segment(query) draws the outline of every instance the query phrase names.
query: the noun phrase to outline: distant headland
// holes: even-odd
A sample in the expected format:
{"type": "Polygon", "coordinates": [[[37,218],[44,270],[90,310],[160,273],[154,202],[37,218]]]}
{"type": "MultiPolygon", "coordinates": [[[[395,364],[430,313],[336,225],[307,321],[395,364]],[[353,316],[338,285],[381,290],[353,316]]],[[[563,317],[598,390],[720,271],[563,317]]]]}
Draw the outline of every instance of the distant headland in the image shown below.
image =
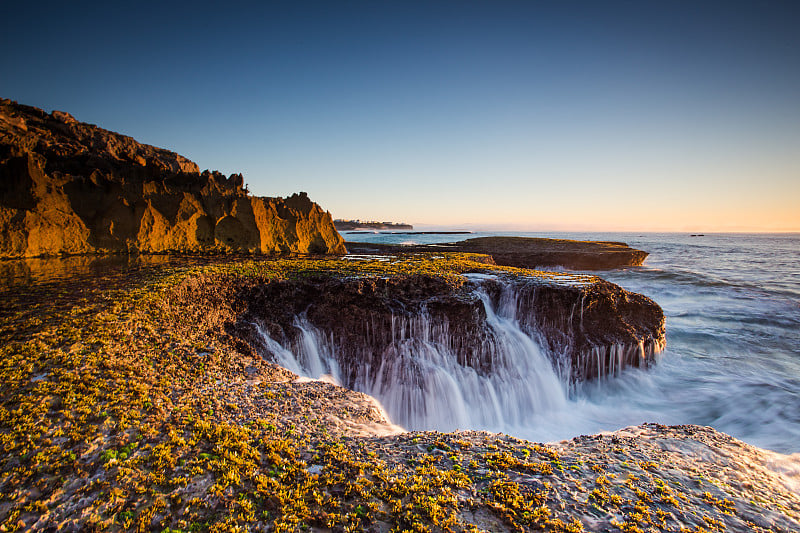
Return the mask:
{"type": "Polygon", "coordinates": [[[352,220],[335,219],[333,222],[335,227],[338,231],[363,230],[412,230],[413,226],[411,224],[401,223],[372,221],[352,220]]]}

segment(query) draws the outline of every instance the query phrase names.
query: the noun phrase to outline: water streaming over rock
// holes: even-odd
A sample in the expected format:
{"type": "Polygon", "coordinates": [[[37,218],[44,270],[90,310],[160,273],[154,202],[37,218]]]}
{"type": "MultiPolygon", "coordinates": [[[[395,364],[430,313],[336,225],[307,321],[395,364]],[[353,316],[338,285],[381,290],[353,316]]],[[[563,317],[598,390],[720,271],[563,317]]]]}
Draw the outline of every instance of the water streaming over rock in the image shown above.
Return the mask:
{"type": "Polygon", "coordinates": [[[379,400],[393,421],[408,429],[435,429],[445,431],[457,429],[478,428],[497,431],[524,424],[532,415],[560,410],[566,404],[568,381],[556,372],[550,360],[533,338],[522,330],[516,316],[517,306],[510,294],[502,297],[498,306],[493,306],[490,297],[480,288],[475,291],[486,312],[486,328],[483,344],[467,354],[455,353],[461,343],[454,339],[447,322],[433,320],[425,310],[413,316],[392,316],[391,341],[380,356],[372,359],[380,364],[363,361],[354,368],[340,368],[337,341],[314,326],[302,315],[295,318],[294,325],[300,333],[286,348],[258,329],[265,346],[276,362],[302,376],[317,378],[329,375],[340,384],[371,395],[379,400]],[[489,364],[490,372],[483,372],[477,359],[489,364]]]}

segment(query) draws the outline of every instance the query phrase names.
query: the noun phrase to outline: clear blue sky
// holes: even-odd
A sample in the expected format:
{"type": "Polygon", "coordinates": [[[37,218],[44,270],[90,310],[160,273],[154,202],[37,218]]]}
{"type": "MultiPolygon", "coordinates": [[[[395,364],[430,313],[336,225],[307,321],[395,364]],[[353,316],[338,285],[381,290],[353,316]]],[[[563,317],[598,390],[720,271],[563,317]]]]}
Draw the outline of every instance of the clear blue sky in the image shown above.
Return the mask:
{"type": "Polygon", "coordinates": [[[280,197],[303,189],[336,217],[524,229],[735,230],[800,230],[800,2],[594,1],[330,2],[129,3],[14,2],[4,6],[0,30],[0,96],[46,109],[68,110],[79,119],[182,153],[204,168],[243,173],[252,193],[280,197]]]}

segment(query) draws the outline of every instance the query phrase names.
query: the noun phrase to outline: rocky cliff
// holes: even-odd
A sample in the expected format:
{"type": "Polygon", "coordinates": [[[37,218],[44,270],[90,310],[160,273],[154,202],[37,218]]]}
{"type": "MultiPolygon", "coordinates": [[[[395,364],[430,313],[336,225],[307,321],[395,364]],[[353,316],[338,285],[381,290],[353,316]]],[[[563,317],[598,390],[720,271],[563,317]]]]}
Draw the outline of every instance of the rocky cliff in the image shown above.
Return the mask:
{"type": "Polygon", "coordinates": [[[333,225],[331,216],[301,192],[285,199],[249,196],[240,173],[227,177],[217,172],[200,172],[196,164],[173,152],[137,142],[132,138],[77,121],[67,113],[56,111],[49,114],[42,110],[3,99],[0,106],[0,258],[83,253],[159,252],[345,253],[343,241],[333,225]]]}

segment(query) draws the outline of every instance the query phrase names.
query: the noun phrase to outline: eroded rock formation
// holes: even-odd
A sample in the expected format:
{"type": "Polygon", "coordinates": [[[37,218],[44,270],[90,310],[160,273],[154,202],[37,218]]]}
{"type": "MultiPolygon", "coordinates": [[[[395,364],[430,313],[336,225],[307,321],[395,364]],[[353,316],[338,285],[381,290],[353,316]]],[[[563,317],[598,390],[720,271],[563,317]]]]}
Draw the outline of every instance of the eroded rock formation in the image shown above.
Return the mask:
{"type": "Polygon", "coordinates": [[[490,274],[476,274],[458,288],[444,279],[423,275],[355,279],[317,278],[250,285],[229,298],[237,302],[237,319],[231,331],[265,357],[299,374],[316,378],[330,374],[335,382],[377,398],[395,422],[406,428],[448,430],[466,427],[496,429],[523,424],[532,413],[549,411],[563,405],[566,391],[586,380],[614,375],[626,367],[648,367],[664,346],[664,316],[659,306],[647,298],[598,279],[583,283],[549,281],[528,277],[506,277],[490,274]]]}
{"type": "MultiPolygon", "coordinates": [[[[414,276],[385,279],[316,279],[270,283],[252,287],[238,295],[245,310],[239,325],[246,337],[253,332],[251,324],[262,323],[272,337],[290,344],[298,337],[295,317],[302,315],[309,323],[334,339],[341,364],[354,374],[362,366],[380,366],[381,359],[398,338],[410,338],[413,319],[424,316],[432,330],[447,332],[449,346],[462,364],[484,373],[492,372],[492,351],[485,307],[477,288],[487,295],[493,308],[511,305],[514,309],[510,312],[523,330],[536,338],[560,367],[565,377],[574,382],[610,375],[628,366],[648,366],[664,345],[665,324],[663,312],[657,304],[645,296],[627,291],[614,284],[598,279],[592,283],[572,285],[519,279],[511,280],[491,279],[468,283],[457,289],[437,278],[414,276]]],[[[257,336],[248,338],[258,344],[257,336]]]]}
{"type": "Polygon", "coordinates": [[[77,121],[67,113],[56,111],[49,114],[40,109],[0,99],[0,258],[66,254],[121,252],[225,252],[272,253],[287,252],[310,253],[345,253],[343,241],[333,225],[331,216],[302,193],[286,198],[255,197],[248,194],[241,174],[225,176],[218,172],[200,171],[196,164],[173,152],[137,142],[132,138],[77,121]]]}

